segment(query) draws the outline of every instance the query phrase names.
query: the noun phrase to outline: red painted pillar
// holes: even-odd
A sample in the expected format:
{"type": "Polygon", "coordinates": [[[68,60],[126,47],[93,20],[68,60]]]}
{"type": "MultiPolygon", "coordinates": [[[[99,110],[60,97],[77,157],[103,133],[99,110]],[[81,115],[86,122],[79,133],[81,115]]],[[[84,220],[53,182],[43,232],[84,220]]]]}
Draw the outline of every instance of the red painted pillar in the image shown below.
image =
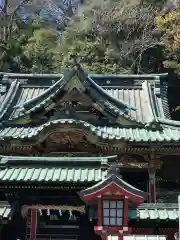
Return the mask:
{"type": "Polygon", "coordinates": [[[36,236],[37,224],[37,211],[38,210],[34,209],[29,210],[31,211],[30,216],[31,216],[30,227],[30,240],[36,240],[36,236]]]}
{"type": "Polygon", "coordinates": [[[108,240],[108,236],[105,232],[103,235],[102,233],[102,240],[108,240]]]}
{"type": "Polygon", "coordinates": [[[156,179],[155,175],[156,171],[155,168],[149,168],[149,202],[152,203],[156,203],[156,179]]]}
{"type": "Polygon", "coordinates": [[[123,235],[119,235],[118,240],[123,240],[123,235]]]}
{"type": "Polygon", "coordinates": [[[127,197],[125,197],[124,204],[124,213],[123,226],[128,226],[128,205],[129,201],[127,197]]]}
{"type": "Polygon", "coordinates": [[[102,203],[102,199],[100,195],[98,198],[98,226],[102,226],[102,213],[103,209],[101,208],[103,208],[102,203]]]}

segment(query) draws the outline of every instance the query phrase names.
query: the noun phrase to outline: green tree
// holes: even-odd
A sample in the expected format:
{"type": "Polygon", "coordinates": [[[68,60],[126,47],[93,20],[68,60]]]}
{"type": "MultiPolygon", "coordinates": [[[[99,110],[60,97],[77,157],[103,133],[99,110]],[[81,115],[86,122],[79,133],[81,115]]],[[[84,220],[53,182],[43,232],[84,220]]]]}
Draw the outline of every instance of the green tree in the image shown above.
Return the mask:
{"type": "Polygon", "coordinates": [[[24,70],[29,72],[36,73],[46,73],[53,72],[54,70],[54,63],[53,65],[54,57],[54,50],[56,47],[58,40],[57,34],[56,30],[52,29],[47,29],[41,28],[39,29],[34,31],[33,36],[29,38],[27,42],[22,48],[22,54],[24,59],[25,57],[27,63],[25,68],[24,70]]]}
{"type": "Polygon", "coordinates": [[[33,35],[35,31],[40,29],[40,25],[34,22],[35,23],[29,23],[29,24],[24,26],[24,27],[21,26],[15,36],[12,36],[11,40],[9,40],[8,44],[7,57],[5,65],[4,63],[4,69],[5,67],[6,71],[17,72],[26,72],[30,71],[31,63],[28,58],[24,55],[24,47],[28,42],[29,40],[33,35]]]}
{"type": "Polygon", "coordinates": [[[171,112],[173,119],[178,120],[180,120],[180,110],[179,89],[179,83],[177,80],[180,76],[180,13],[179,9],[175,9],[164,13],[163,12],[158,14],[155,19],[156,29],[161,35],[161,40],[163,44],[164,48],[164,59],[163,64],[164,66],[170,74],[170,81],[171,79],[169,90],[169,101],[171,108],[171,112]]]}
{"type": "Polygon", "coordinates": [[[172,11],[165,13],[167,14],[162,13],[158,14],[155,19],[156,26],[156,30],[161,34],[161,40],[164,46],[164,54],[165,58],[163,63],[166,68],[173,69],[176,74],[180,76],[180,11],[178,10],[172,10],[172,11]]]}
{"type": "MultiPolygon", "coordinates": [[[[43,0],[39,0],[38,3],[34,0],[3,0],[3,7],[0,12],[0,71],[8,71],[9,67],[18,70],[21,59],[20,52],[22,52],[20,44],[24,45],[24,41],[32,34],[32,26],[34,23],[34,21],[38,22],[41,27],[62,30],[66,25],[66,23],[70,20],[74,13],[73,8],[71,1],[67,0],[58,5],[58,9],[60,9],[58,16],[59,21],[53,22],[52,16],[46,20],[46,24],[40,16],[40,12],[44,6],[46,9],[47,1],[43,0]],[[23,21],[23,8],[28,14],[28,24],[25,24],[23,21]],[[9,54],[13,54],[13,58],[9,55],[9,54]]],[[[33,54],[33,61],[35,61],[35,54],[37,55],[36,60],[40,67],[40,61],[46,64],[48,60],[46,57],[51,56],[47,48],[48,44],[42,44],[42,46],[39,42],[36,46],[34,45],[36,53],[33,54]],[[39,60],[38,57],[38,51],[39,53],[39,60]],[[40,56],[44,56],[41,59],[40,56]],[[43,53],[45,54],[40,54],[40,52],[43,53]]],[[[34,39],[32,38],[29,43],[27,47],[29,48],[24,55],[28,55],[28,51],[30,54],[30,49],[33,43],[34,39]]],[[[36,71],[40,71],[40,69],[36,69],[38,64],[34,64],[34,70],[36,71]]],[[[47,35],[53,35],[49,29],[47,35]]],[[[37,36],[38,31],[34,37],[34,38],[43,37],[37,36]]],[[[41,71],[43,71],[43,65],[41,65],[41,71]]],[[[53,9],[53,2],[49,4],[51,4],[53,9]]],[[[29,55],[26,60],[30,59],[29,55]]],[[[33,67],[31,67],[30,71],[33,70],[33,67]]],[[[42,28],[41,32],[45,32],[42,28]]],[[[25,60],[23,56],[23,62],[25,60]]],[[[25,70],[22,66],[20,67],[25,70]]]]}
{"type": "Polygon", "coordinates": [[[8,53],[9,48],[9,44],[13,36],[15,36],[17,32],[18,28],[20,24],[19,18],[17,17],[17,13],[20,8],[32,0],[23,0],[18,4],[16,4],[14,8],[10,13],[9,10],[9,0],[4,0],[4,4],[3,7],[0,12],[0,70],[6,70],[8,53]]]}
{"type": "Polygon", "coordinates": [[[152,6],[144,6],[141,4],[132,4],[132,1],[126,1],[119,3],[119,1],[113,0],[103,0],[99,1],[91,0],[85,5],[80,7],[79,11],[73,21],[68,26],[63,34],[62,42],[57,46],[56,64],[57,71],[63,68],[66,68],[70,60],[71,56],[78,56],[82,65],[92,72],[101,73],[134,72],[140,73],[148,70],[147,65],[144,61],[145,54],[147,63],[147,56],[151,52],[150,50],[158,47],[158,40],[153,31],[154,29],[154,19],[156,12],[152,6]]]}

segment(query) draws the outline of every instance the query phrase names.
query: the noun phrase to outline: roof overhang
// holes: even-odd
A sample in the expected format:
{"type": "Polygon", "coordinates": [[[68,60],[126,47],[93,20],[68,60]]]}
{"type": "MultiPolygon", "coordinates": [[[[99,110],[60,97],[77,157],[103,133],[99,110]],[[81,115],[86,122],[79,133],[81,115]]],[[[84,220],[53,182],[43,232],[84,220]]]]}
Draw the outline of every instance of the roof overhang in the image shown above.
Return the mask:
{"type": "Polygon", "coordinates": [[[2,201],[1,203],[0,201],[0,222],[4,224],[6,224],[8,221],[9,219],[10,221],[13,215],[14,209],[12,208],[11,207],[8,202],[6,202],[2,201]]]}
{"type": "Polygon", "coordinates": [[[144,221],[145,220],[151,221],[152,220],[170,221],[178,221],[179,216],[178,211],[178,204],[168,203],[160,203],[150,204],[146,203],[141,205],[136,209],[130,209],[129,212],[129,219],[136,219],[144,221]]]}
{"type": "Polygon", "coordinates": [[[140,204],[140,203],[144,202],[145,198],[147,197],[147,193],[143,192],[127,183],[119,176],[115,174],[113,174],[108,177],[107,177],[103,180],[97,184],[91,187],[81,191],[78,193],[81,198],[86,202],[88,203],[92,202],[100,196],[105,196],[103,195],[110,196],[114,195],[119,196],[117,195],[130,199],[130,201],[136,204],[140,204]]]}

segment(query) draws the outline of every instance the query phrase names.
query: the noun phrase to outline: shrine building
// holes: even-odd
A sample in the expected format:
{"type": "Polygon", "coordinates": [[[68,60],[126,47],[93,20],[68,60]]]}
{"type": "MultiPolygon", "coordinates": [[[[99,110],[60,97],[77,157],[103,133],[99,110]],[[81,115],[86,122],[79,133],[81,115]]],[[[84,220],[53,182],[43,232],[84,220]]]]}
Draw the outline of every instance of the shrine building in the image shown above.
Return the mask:
{"type": "Polygon", "coordinates": [[[86,240],[176,240],[178,229],[178,207],[177,200],[180,189],[180,122],[171,119],[170,107],[168,99],[168,74],[136,75],[110,75],[88,74],[77,62],[62,74],[23,74],[1,73],[0,78],[0,240],[7,240],[86,240]]]}

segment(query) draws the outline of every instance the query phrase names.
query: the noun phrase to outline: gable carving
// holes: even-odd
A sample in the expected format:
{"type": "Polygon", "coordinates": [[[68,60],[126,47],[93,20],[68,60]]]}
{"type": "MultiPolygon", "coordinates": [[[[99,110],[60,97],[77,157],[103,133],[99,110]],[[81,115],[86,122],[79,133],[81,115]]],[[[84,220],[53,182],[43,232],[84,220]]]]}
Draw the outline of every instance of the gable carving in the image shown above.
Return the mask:
{"type": "Polygon", "coordinates": [[[78,89],[80,92],[84,92],[85,90],[85,88],[77,76],[76,74],[70,81],[69,80],[65,86],[64,90],[68,91],[66,92],[71,92],[73,88],[74,89],[78,89]]]}
{"type": "Polygon", "coordinates": [[[93,138],[94,137],[89,134],[88,138],[87,135],[87,134],[85,131],[76,129],[72,129],[64,127],[65,128],[51,130],[45,134],[42,138],[46,142],[46,146],[58,146],[59,149],[66,149],[70,148],[71,149],[76,149],[93,148],[93,144],[95,144],[97,139],[93,138]]]}
{"type": "Polygon", "coordinates": [[[137,155],[135,156],[125,155],[121,157],[120,158],[118,161],[118,166],[121,168],[141,168],[148,169],[148,161],[147,163],[144,159],[140,158],[141,157],[137,155]]]}
{"type": "Polygon", "coordinates": [[[92,100],[88,95],[83,92],[80,92],[78,89],[74,88],[70,91],[69,90],[66,94],[65,92],[64,96],[60,99],[59,103],[68,102],[81,102],[85,105],[87,106],[92,105],[92,100]]]}
{"type": "Polygon", "coordinates": [[[83,141],[83,135],[81,134],[77,134],[72,132],[68,133],[55,130],[56,131],[51,132],[48,136],[48,140],[52,141],[50,142],[58,143],[64,145],[74,145],[83,141]]]}
{"type": "Polygon", "coordinates": [[[82,146],[82,147],[87,148],[91,147],[92,149],[97,148],[94,146],[106,148],[107,150],[113,148],[117,149],[118,148],[123,148],[127,147],[127,142],[118,140],[114,140],[110,143],[108,138],[103,138],[103,136],[94,133],[95,129],[90,125],[82,122],[78,123],[77,122],[73,123],[74,120],[67,120],[71,122],[68,124],[64,123],[57,123],[53,125],[49,126],[41,131],[37,137],[37,143],[41,143],[45,141],[47,145],[47,146],[52,145],[64,146],[69,147],[74,147],[76,146],[78,148],[82,146]]]}

